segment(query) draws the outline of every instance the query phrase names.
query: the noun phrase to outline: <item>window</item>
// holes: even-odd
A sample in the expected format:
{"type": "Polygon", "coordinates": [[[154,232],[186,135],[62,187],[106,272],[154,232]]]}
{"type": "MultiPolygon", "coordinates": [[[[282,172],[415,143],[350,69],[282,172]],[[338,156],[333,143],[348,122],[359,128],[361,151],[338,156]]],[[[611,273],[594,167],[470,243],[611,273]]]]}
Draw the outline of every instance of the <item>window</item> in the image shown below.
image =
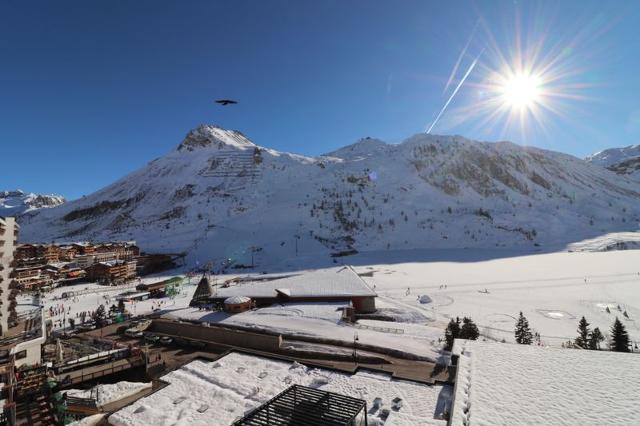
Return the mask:
{"type": "Polygon", "coordinates": [[[16,360],[26,358],[27,356],[27,350],[23,350],[17,353],[16,352],[15,358],[16,360]]]}

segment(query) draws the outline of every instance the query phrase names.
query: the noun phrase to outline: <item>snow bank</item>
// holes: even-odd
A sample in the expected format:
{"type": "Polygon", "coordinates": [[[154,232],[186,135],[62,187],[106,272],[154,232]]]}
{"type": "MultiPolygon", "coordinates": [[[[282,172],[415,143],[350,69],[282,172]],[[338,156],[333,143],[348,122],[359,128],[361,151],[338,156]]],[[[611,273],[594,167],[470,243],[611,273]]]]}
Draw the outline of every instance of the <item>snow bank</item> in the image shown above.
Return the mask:
{"type": "Polygon", "coordinates": [[[114,384],[104,384],[98,385],[93,388],[88,390],[70,389],[66,391],[67,395],[76,397],[96,399],[97,394],[97,403],[99,406],[107,404],[121,399],[126,398],[143,390],[151,387],[151,383],[121,381],[114,384]]]}

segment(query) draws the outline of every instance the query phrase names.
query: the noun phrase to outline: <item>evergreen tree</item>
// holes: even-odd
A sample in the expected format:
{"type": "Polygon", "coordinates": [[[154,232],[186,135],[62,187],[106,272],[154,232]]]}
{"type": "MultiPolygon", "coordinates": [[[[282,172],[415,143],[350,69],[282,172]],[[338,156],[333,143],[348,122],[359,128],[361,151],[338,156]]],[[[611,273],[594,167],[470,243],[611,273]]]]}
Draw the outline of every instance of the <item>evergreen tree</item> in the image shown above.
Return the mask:
{"type": "Polygon", "coordinates": [[[589,336],[590,332],[589,328],[589,324],[584,316],[580,320],[578,326],[578,336],[575,340],[575,345],[583,349],[587,349],[589,344],[589,336]]]}
{"type": "Polygon", "coordinates": [[[106,311],[105,306],[101,304],[96,310],[93,315],[93,319],[98,327],[102,327],[104,324],[106,317],[106,311]]]}
{"type": "Polygon", "coordinates": [[[445,349],[447,350],[451,350],[453,346],[454,340],[459,337],[460,331],[460,322],[459,318],[455,318],[457,320],[451,319],[446,329],[445,334],[445,340],[446,344],[445,349]]]}
{"type": "Polygon", "coordinates": [[[620,320],[616,317],[615,321],[611,328],[611,338],[610,349],[614,351],[623,352],[629,352],[629,337],[625,327],[620,320]]]}
{"type": "Polygon", "coordinates": [[[471,318],[464,317],[462,323],[463,323],[460,329],[459,336],[462,339],[477,340],[479,336],[479,332],[478,328],[471,318]]]}
{"type": "Polygon", "coordinates": [[[594,350],[599,350],[600,348],[600,342],[604,341],[605,339],[604,335],[601,332],[598,327],[595,327],[593,331],[591,333],[589,337],[588,346],[589,349],[594,350]]]}
{"type": "Polygon", "coordinates": [[[515,339],[517,343],[522,344],[532,344],[532,333],[529,327],[528,321],[521,311],[518,318],[515,329],[515,339]]]}

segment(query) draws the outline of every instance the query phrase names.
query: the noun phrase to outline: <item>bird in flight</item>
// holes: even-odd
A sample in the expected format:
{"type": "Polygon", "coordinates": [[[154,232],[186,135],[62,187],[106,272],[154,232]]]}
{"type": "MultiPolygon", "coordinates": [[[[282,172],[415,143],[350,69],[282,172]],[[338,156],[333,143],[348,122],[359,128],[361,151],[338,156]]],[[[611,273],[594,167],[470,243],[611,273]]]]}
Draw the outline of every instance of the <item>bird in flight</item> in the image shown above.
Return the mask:
{"type": "Polygon", "coordinates": [[[222,105],[222,106],[226,106],[230,104],[237,104],[238,102],[233,100],[227,99],[218,99],[220,100],[216,100],[215,102],[222,105]]]}

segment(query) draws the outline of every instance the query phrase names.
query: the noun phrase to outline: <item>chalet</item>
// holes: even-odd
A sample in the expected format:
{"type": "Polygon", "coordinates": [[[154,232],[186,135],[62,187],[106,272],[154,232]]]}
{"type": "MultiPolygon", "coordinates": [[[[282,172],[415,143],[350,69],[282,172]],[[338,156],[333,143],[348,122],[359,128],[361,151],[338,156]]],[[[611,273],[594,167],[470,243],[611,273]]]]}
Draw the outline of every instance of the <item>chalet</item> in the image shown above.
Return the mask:
{"type": "Polygon", "coordinates": [[[37,248],[37,257],[44,258],[46,261],[46,263],[55,263],[59,261],[59,249],[57,245],[51,244],[41,245],[36,246],[37,248]]]}
{"type": "Polygon", "coordinates": [[[26,268],[18,268],[14,270],[14,276],[19,288],[20,288],[26,291],[34,290],[52,284],[52,279],[47,274],[43,274],[40,267],[28,267],[26,268]]]}
{"type": "Polygon", "coordinates": [[[38,254],[37,246],[33,244],[20,244],[15,251],[15,257],[16,261],[20,261],[24,259],[28,259],[37,258],[38,254]]]}
{"type": "Polygon", "coordinates": [[[54,282],[65,281],[72,281],[80,279],[85,277],[85,271],[72,263],[66,262],[62,262],[60,263],[50,264],[43,267],[42,269],[42,273],[50,277],[54,282]]]}
{"type": "Polygon", "coordinates": [[[136,263],[135,261],[112,260],[114,261],[96,262],[85,269],[87,278],[91,281],[95,281],[107,283],[113,283],[125,281],[134,277],[135,277],[136,263]]]}
{"type": "Polygon", "coordinates": [[[59,247],[59,259],[62,261],[70,261],[74,259],[77,255],[77,249],[72,245],[62,245],[60,246],[59,247]]]}
{"type": "Polygon", "coordinates": [[[72,245],[78,255],[91,255],[95,254],[95,248],[91,243],[87,242],[80,242],[78,243],[73,243],[72,245]]]}

